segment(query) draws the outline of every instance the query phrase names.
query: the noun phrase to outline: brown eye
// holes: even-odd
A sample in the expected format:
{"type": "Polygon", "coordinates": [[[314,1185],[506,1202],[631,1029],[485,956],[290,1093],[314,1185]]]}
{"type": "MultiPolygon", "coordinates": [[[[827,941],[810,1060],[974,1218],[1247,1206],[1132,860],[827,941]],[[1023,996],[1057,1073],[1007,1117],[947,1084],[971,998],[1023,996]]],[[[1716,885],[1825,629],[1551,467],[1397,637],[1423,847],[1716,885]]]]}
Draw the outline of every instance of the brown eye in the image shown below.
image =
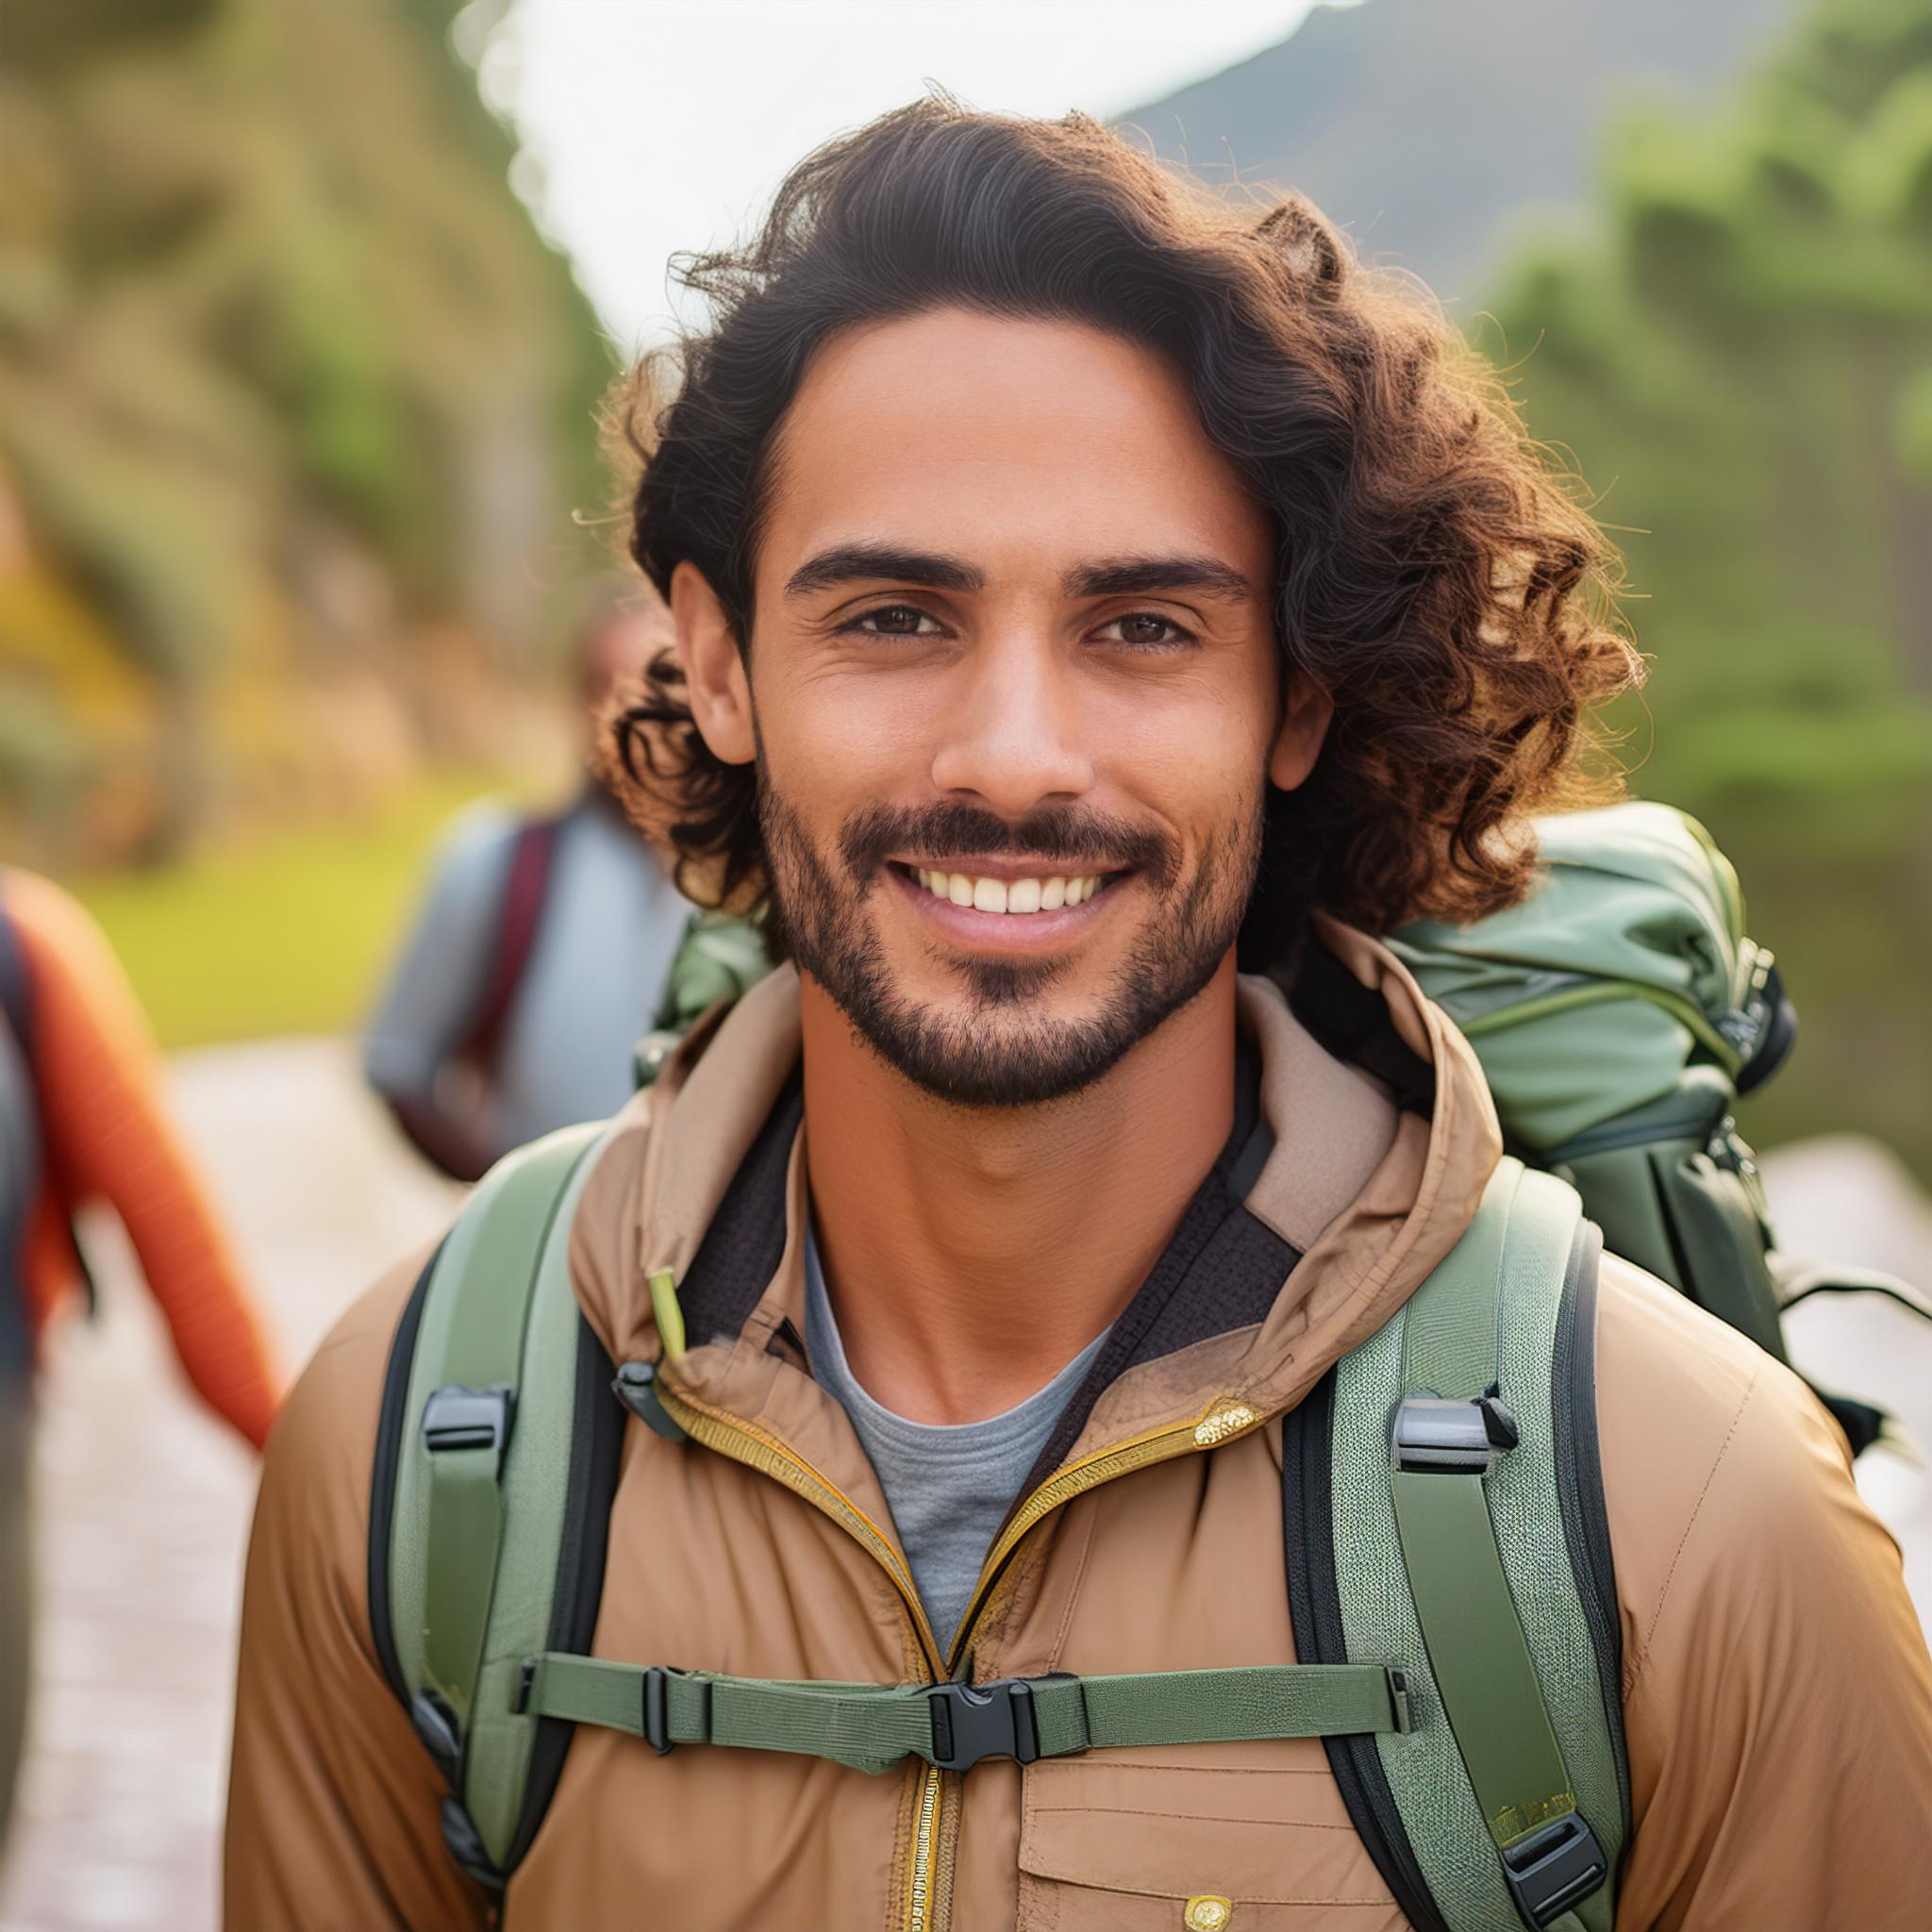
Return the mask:
{"type": "Polygon", "coordinates": [[[1156,613],[1142,612],[1130,614],[1109,621],[1101,633],[1103,640],[1118,641],[1134,648],[1152,649],[1193,642],[1192,635],[1172,620],[1156,613]]]}
{"type": "Polygon", "coordinates": [[[926,614],[914,607],[884,607],[868,613],[860,620],[860,627],[877,634],[892,636],[910,636],[919,634],[922,625],[928,622],[926,614]]]}

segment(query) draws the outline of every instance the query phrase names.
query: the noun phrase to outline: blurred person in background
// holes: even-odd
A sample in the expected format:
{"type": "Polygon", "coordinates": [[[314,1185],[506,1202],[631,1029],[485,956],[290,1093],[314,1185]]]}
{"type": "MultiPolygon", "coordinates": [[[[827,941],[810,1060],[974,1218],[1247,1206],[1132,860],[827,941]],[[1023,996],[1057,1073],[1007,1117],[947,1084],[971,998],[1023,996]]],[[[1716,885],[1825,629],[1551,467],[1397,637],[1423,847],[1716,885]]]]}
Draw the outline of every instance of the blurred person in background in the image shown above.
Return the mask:
{"type": "MultiPolygon", "coordinates": [[[[545,1132],[615,1112],[633,1091],[632,1049],[651,1026],[691,909],[652,847],[641,841],[604,786],[590,774],[562,813],[530,818],[489,803],[466,810],[446,837],[420,911],[373,1020],[365,1042],[365,1074],[410,1141],[437,1167],[458,1180],[475,1181],[502,1154],[545,1132]]],[[[662,612],[607,587],[583,621],[577,642],[578,705],[587,741],[613,691],[640,676],[651,658],[672,641],[662,612]]]]}
{"type": "Polygon", "coordinates": [[[166,1108],[158,1058],[138,1002],[106,940],[85,909],[48,880],[25,871],[0,868],[0,1837],[3,1840],[24,1732],[31,1584],[27,1491],[33,1367],[47,1324],[91,1292],[71,1224],[75,1210],[98,1203],[111,1208],[123,1222],[190,1380],[205,1405],[258,1451],[265,1444],[280,1388],[263,1328],[200,1174],[166,1108]]]}

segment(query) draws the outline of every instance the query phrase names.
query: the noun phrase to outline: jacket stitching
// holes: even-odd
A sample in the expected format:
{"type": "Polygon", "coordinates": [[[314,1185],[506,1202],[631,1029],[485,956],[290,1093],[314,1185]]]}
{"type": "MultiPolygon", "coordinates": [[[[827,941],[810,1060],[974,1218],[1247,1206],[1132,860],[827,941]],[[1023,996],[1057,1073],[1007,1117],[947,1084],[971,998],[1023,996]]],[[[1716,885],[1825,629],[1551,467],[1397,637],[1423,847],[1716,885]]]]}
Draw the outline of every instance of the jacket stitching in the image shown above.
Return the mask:
{"type": "Polygon", "coordinates": [[[1635,1659],[1625,1676],[1625,1697],[1634,1690],[1650,1657],[1651,1645],[1667,1602],[1682,1557],[1718,1473],[1724,1463],[1758,1381],[1761,1363],[1756,1363],[1724,1438],[1710,1467],[1681,1536],[1641,1641],[1641,1654],[1635,1659]]]}

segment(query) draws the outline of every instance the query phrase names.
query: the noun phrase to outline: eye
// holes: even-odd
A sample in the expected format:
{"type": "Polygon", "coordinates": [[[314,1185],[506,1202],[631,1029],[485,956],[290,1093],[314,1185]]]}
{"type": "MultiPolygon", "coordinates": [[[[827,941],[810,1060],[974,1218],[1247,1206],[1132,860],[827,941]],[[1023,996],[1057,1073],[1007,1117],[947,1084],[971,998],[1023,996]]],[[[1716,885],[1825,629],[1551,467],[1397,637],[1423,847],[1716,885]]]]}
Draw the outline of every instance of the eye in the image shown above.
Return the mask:
{"type": "Polygon", "coordinates": [[[1111,619],[1096,634],[1101,641],[1119,642],[1131,648],[1146,650],[1194,643],[1195,635],[1173,620],[1156,612],[1137,612],[1111,619]]]}
{"type": "Polygon", "coordinates": [[[859,614],[841,628],[861,635],[905,637],[939,634],[941,627],[924,611],[915,607],[902,606],[880,607],[859,614]]]}

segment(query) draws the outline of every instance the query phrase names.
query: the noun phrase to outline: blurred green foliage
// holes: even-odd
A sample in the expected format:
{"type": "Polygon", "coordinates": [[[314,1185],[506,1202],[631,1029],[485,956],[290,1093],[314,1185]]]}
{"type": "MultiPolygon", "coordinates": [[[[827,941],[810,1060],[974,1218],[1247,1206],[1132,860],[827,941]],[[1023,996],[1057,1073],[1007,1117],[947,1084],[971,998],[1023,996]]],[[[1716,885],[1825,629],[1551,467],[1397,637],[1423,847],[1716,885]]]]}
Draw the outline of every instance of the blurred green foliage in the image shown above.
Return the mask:
{"type": "Polygon", "coordinates": [[[1798,1052],[1745,1124],[1764,1140],[1840,1127],[1878,1132],[1932,1176],[1932,0],[1827,0],[1720,116],[1652,109],[1629,116],[1608,158],[1602,227],[1524,248],[1478,339],[1507,363],[1531,429],[1577,465],[1629,560],[1629,619],[1654,667],[1647,691],[1620,716],[1637,789],[1700,815],[1740,867],[1756,935],[1778,952],[1806,1025],[1798,1052]]]}
{"type": "Polygon", "coordinates": [[[375,742],[391,744],[385,778],[406,777],[412,751],[470,753],[441,695],[450,683],[526,673],[603,554],[570,517],[605,500],[591,418],[613,362],[564,259],[541,241],[508,184],[513,147],[447,43],[451,0],[11,0],[0,12],[0,712],[39,719],[32,732],[0,731],[0,835],[53,859],[172,853],[222,804],[244,824],[271,818],[291,787],[343,806],[375,742]],[[105,738],[93,717],[88,630],[105,633],[146,696],[138,721],[105,738]],[[74,813],[49,825],[50,759],[74,813]]]}

